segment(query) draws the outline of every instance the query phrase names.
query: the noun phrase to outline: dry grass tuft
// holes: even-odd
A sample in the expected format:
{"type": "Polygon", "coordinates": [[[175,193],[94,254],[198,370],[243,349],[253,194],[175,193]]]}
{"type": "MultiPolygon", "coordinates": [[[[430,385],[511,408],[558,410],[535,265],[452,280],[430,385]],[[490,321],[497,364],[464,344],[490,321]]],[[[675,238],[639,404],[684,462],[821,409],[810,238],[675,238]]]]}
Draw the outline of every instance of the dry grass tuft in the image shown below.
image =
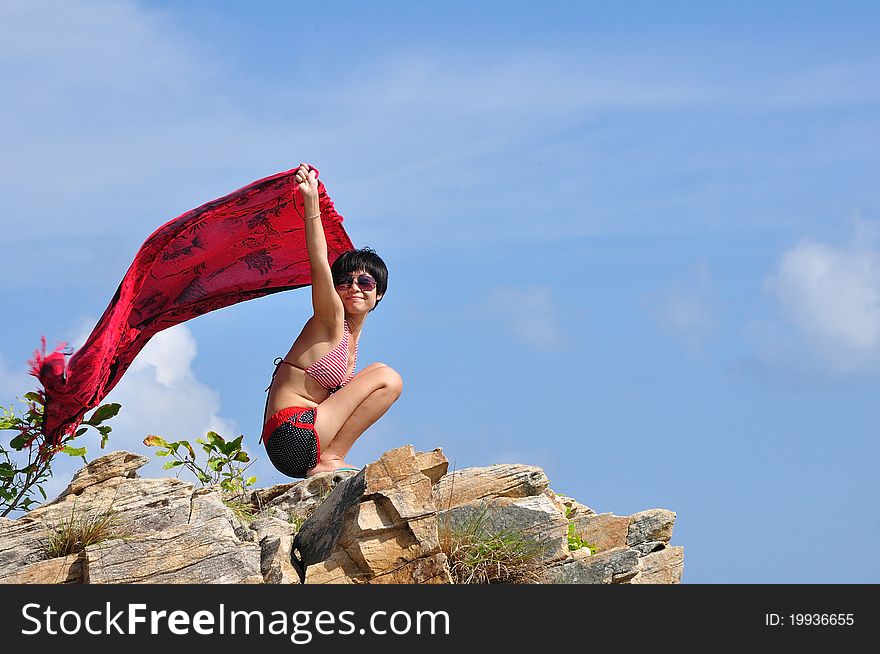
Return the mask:
{"type": "Polygon", "coordinates": [[[115,512],[109,510],[97,513],[77,512],[75,505],[71,509],[70,516],[62,519],[58,524],[48,526],[48,537],[45,552],[47,558],[58,558],[81,552],[90,545],[123,536],[121,526],[115,512]]]}
{"type": "Polygon", "coordinates": [[[542,583],[544,568],[541,561],[545,543],[528,540],[523,533],[509,530],[492,531],[485,527],[485,509],[458,524],[451,524],[448,518],[440,529],[440,545],[447,557],[453,584],[493,584],[497,583],[518,584],[542,583]]]}
{"type": "Polygon", "coordinates": [[[245,524],[249,524],[257,518],[258,513],[251,503],[239,498],[242,496],[235,496],[235,498],[225,499],[222,500],[223,504],[230,510],[238,521],[245,524]]]}

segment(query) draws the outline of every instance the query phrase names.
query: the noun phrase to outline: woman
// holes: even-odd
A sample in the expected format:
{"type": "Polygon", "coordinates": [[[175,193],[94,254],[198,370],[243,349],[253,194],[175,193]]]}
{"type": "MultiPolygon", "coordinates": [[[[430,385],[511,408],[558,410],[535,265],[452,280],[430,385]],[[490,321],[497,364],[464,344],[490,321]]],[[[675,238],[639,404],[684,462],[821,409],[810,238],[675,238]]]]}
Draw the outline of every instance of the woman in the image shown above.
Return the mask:
{"type": "Polygon", "coordinates": [[[310,264],[313,313],[284,359],[277,359],[267,400],[262,437],[270,460],[279,471],[291,477],[310,477],[321,472],[357,469],[346,463],[345,458],[354,443],[398,398],[402,390],[402,379],[396,371],[382,363],[374,363],[354,375],[359,338],[366,318],[382,298],[387,288],[387,269],[381,258],[368,248],[344,253],[330,267],[320,212],[316,172],[302,163],[294,175],[305,206],[305,235],[310,264]]]}

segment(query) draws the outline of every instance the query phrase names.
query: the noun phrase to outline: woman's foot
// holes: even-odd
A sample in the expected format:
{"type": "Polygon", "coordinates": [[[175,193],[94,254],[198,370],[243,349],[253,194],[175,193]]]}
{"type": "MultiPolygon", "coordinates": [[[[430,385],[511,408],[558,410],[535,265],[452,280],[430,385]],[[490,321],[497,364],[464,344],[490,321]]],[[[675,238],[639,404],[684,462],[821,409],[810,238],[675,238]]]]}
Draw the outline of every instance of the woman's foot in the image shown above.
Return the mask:
{"type": "Polygon", "coordinates": [[[330,459],[326,460],[322,459],[316,466],[306,471],[306,479],[322,472],[333,472],[338,470],[351,471],[358,471],[359,469],[352,466],[343,460],[339,459],[330,459]]]}

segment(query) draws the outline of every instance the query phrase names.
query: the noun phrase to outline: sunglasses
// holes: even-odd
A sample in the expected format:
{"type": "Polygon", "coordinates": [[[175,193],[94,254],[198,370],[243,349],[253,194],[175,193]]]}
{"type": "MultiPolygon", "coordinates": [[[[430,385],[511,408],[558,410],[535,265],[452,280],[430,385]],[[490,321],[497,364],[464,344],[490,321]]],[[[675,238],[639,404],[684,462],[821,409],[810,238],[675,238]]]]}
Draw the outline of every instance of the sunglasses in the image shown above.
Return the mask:
{"type": "Polygon", "coordinates": [[[335,279],[335,287],[342,290],[348,290],[354,282],[361,290],[369,292],[376,288],[377,284],[376,280],[371,275],[365,274],[358,275],[355,279],[354,275],[349,274],[335,279]]]}

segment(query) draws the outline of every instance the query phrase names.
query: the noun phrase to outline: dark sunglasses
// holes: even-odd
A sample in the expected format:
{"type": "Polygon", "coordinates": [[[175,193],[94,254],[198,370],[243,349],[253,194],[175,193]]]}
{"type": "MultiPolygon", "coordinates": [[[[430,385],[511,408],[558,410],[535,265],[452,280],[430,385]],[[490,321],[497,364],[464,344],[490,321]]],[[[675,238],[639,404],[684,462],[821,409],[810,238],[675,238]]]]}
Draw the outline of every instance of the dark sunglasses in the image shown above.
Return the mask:
{"type": "Polygon", "coordinates": [[[354,282],[361,290],[369,292],[376,288],[377,284],[376,280],[371,275],[365,274],[358,275],[355,279],[354,275],[349,274],[340,277],[335,280],[335,287],[342,290],[348,290],[354,282]]]}

